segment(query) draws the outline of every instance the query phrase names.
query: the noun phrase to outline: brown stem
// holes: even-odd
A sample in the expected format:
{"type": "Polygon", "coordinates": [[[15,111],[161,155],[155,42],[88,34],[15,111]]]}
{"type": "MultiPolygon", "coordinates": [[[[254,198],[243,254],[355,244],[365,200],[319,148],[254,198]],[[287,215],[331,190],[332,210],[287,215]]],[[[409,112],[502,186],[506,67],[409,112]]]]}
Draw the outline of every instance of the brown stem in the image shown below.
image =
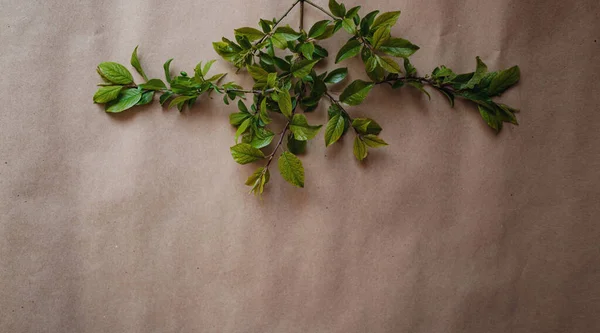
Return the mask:
{"type": "Polygon", "coordinates": [[[303,30],[304,22],[304,0],[300,0],[300,21],[299,30],[301,31],[303,30]]]}
{"type": "Polygon", "coordinates": [[[309,0],[305,0],[303,1],[318,9],[335,20],[337,18],[331,14],[331,13],[320,6],[316,4],[309,0]]]}

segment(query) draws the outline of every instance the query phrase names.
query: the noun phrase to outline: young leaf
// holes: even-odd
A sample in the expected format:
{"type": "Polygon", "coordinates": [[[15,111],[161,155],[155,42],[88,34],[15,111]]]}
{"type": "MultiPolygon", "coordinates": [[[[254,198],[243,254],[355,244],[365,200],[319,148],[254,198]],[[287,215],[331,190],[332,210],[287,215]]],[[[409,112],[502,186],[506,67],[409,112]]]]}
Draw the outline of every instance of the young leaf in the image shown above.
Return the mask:
{"type": "Polygon", "coordinates": [[[258,82],[266,82],[268,78],[269,73],[260,67],[254,65],[250,65],[246,67],[251,76],[258,82]]]}
{"type": "Polygon", "coordinates": [[[142,94],[141,90],[135,88],[131,88],[123,91],[119,96],[115,104],[107,105],[106,112],[114,113],[118,113],[126,110],[136,105],[141,98],[142,94]]]}
{"type": "Polygon", "coordinates": [[[117,85],[115,86],[104,86],[99,88],[93,97],[93,101],[96,103],[104,104],[114,100],[118,97],[121,90],[122,90],[123,86],[117,85]]]}
{"type": "Polygon", "coordinates": [[[373,134],[368,134],[363,136],[364,143],[368,146],[374,148],[376,148],[389,145],[384,141],[384,140],[373,134]]]}
{"type": "Polygon", "coordinates": [[[301,188],[305,187],[304,186],[304,169],[300,160],[293,154],[289,152],[284,151],[279,158],[278,163],[279,171],[283,178],[291,184],[301,188]]]}
{"type": "Polygon", "coordinates": [[[355,138],[353,148],[353,152],[356,158],[360,161],[364,160],[367,156],[368,152],[367,147],[365,143],[360,137],[358,134],[355,138]]]}
{"type": "Polygon", "coordinates": [[[375,83],[359,80],[355,80],[348,86],[345,89],[340,96],[340,101],[349,105],[359,105],[366,97],[369,92],[373,87],[375,83]]]}
{"type": "Polygon", "coordinates": [[[382,57],[376,56],[378,62],[384,70],[385,70],[391,73],[400,73],[401,70],[398,64],[392,59],[388,57],[382,57]]]}
{"type": "Polygon", "coordinates": [[[346,120],[342,116],[339,112],[330,118],[326,126],[325,133],[325,143],[327,147],[339,140],[343,133],[344,133],[346,120]]]}
{"type": "Polygon", "coordinates": [[[334,16],[342,18],[346,15],[346,10],[344,4],[339,3],[335,0],[329,0],[329,1],[328,5],[331,12],[334,16]]]}
{"type": "Polygon", "coordinates": [[[345,79],[348,73],[348,72],[347,68],[337,68],[329,73],[325,78],[324,81],[325,83],[334,84],[338,83],[345,79]]]}
{"type": "Polygon", "coordinates": [[[401,12],[399,11],[394,11],[392,12],[387,12],[383,13],[376,18],[371,27],[371,30],[376,30],[383,26],[391,27],[396,24],[397,21],[401,12]]]}
{"type": "Polygon", "coordinates": [[[152,90],[159,91],[167,88],[165,84],[162,80],[158,79],[152,79],[144,83],[139,85],[140,88],[146,90],[152,90]]]}
{"type": "Polygon", "coordinates": [[[308,34],[309,38],[315,38],[323,35],[327,29],[328,24],[332,21],[329,20],[323,20],[315,23],[310,29],[308,34]]]}
{"type": "Polygon", "coordinates": [[[170,64],[173,60],[172,58],[168,60],[167,60],[163,66],[166,80],[169,84],[171,81],[170,68],[170,64]]]}
{"type": "Polygon", "coordinates": [[[471,89],[475,87],[476,85],[480,83],[480,82],[487,72],[487,67],[480,58],[479,56],[476,57],[477,65],[476,70],[474,74],[468,82],[464,85],[463,89],[471,89]]]}
{"type": "Polygon", "coordinates": [[[253,192],[258,195],[263,193],[265,184],[269,182],[270,176],[269,170],[262,167],[260,167],[246,180],[245,185],[252,186],[251,192],[253,192]]]}
{"type": "Polygon", "coordinates": [[[499,71],[497,76],[492,80],[488,90],[489,96],[495,96],[499,95],[512,86],[518,82],[520,78],[520,70],[518,66],[514,66],[506,70],[499,71]]]}
{"type": "Polygon", "coordinates": [[[373,36],[372,41],[373,48],[377,50],[384,43],[390,38],[390,27],[386,26],[382,26],[376,30],[373,36]]]}
{"type": "Polygon", "coordinates": [[[255,40],[257,40],[261,38],[265,35],[264,33],[254,28],[248,27],[245,27],[237,29],[234,30],[235,34],[237,34],[245,37],[251,42],[255,40]]]}
{"type": "Polygon", "coordinates": [[[311,71],[314,66],[319,60],[311,60],[305,59],[297,62],[292,65],[291,70],[292,73],[294,77],[298,78],[302,78],[310,74],[311,71]]]}
{"type": "Polygon", "coordinates": [[[247,164],[256,161],[260,159],[265,158],[264,153],[260,150],[251,146],[250,144],[246,143],[241,143],[234,146],[230,147],[231,154],[233,158],[237,163],[242,164],[247,164]]]}
{"type": "Polygon", "coordinates": [[[291,98],[289,92],[290,91],[284,90],[278,93],[278,103],[280,110],[287,118],[291,118],[292,116],[292,105],[291,98]]]}
{"type": "MultiPolygon", "coordinates": [[[[217,60],[210,60],[203,66],[202,73],[203,76],[206,76],[210,70],[210,69],[212,66],[216,61],[217,60]]],[[[209,78],[208,81],[211,81],[209,78]]]]}
{"type": "Polygon", "coordinates": [[[133,83],[133,78],[130,72],[123,66],[117,63],[113,62],[103,62],[98,65],[98,72],[105,78],[111,82],[117,84],[122,84],[124,85],[133,83]]]}
{"type": "Polygon", "coordinates": [[[350,39],[339,51],[336,57],[335,63],[339,63],[339,62],[352,57],[357,56],[360,51],[360,49],[362,45],[358,40],[354,39],[350,39]]]}
{"type": "Polygon", "coordinates": [[[142,68],[137,54],[138,46],[136,46],[132,54],[130,62],[131,62],[131,64],[144,79],[146,81],[148,81],[148,79],[142,68]]]}
{"type": "Polygon", "coordinates": [[[420,48],[407,40],[400,38],[390,38],[380,44],[379,51],[383,52],[391,56],[407,58],[416,52],[420,48]]]}
{"type": "Polygon", "coordinates": [[[236,132],[234,140],[237,144],[239,136],[243,134],[249,127],[251,123],[252,119],[253,118],[248,118],[242,122],[238,128],[236,132]]]}
{"type": "Polygon", "coordinates": [[[306,141],[314,138],[317,134],[322,126],[322,125],[313,126],[309,125],[305,116],[301,114],[295,114],[292,119],[290,123],[290,130],[294,135],[295,138],[300,141],[306,141]]]}

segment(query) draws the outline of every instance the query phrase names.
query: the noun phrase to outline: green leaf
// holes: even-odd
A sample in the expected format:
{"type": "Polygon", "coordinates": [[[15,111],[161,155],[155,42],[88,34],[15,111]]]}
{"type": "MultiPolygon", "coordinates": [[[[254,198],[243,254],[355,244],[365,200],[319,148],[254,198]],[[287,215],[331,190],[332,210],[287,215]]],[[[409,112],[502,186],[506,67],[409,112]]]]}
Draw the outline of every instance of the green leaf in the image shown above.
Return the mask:
{"type": "Polygon", "coordinates": [[[287,118],[291,118],[292,116],[292,106],[291,97],[288,90],[283,90],[277,94],[278,96],[278,103],[280,110],[287,118]]]}
{"type": "Polygon", "coordinates": [[[335,63],[339,63],[339,62],[352,57],[357,56],[360,51],[360,49],[362,45],[358,40],[354,39],[350,39],[339,51],[336,57],[335,63]]]}
{"type": "Polygon", "coordinates": [[[375,17],[379,12],[379,10],[376,10],[369,13],[363,17],[360,23],[360,32],[362,36],[368,36],[370,31],[370,27],[374,21],[375,17]]]}
{"type": "Polygon", "coordinates": [[[367,95],[373,87],[375,83],[359,80],[355,80],[344,90],[340,96],[340,101],[349,105],[359,105],[365,99],[367,95]]]}
{"type": "Polygon", "coordinates": [[[337,68],[329,73],[325,78],[324,81],[325,83],[334,84],[338,83],[345,79],[348,73],[348,72],[347,68],[337,68]]]}
{"type": "Polygon", "coordinates": [[[409,59],[408,58],[404,58],[404,66],[405,72],[407,77],[411,77],[415,76],[417,72],[415,67],[411,64],[409,59]]]}
{"type": "Polygon", "coordinates": [[[293,154],[289,152],[284,151],[279,158],[278,165],[280,173],[285,180],[291,184],[301,188],[305,187],[304,186],[304,169],[300,160],[293,154]]]}
{"type": "Polygon", "coordinates": [[[363,140],[366,145],[373,148],[376,148],[389,145],[384,141],[384,140],[373,134],[366,134],[368,135],[363,135],[363,140]]]}
{"type": "Polygon", "coordinates": [[[364,134],[371,134],[378,135],[382,130],[381,126],[375,121],[369,118],[354,118],[352,122],[352,125],[359,133],[364,134]]]}
{"type": "Polygon", "coordinates": [[[262,38],[265,34],[259,30],[249,27],[241,27],[243,28],[236,29],[234,30],[235,34],[237,34],[245,37],[251,42],[258,39],[262,38]]]}
{"type": "Polygon", "coordinates": [[[292,119],[290,123],[289,129],[294,135],[297,140],[304,141],[310,140],[314,138],[318,133],[322,125],[313,126],[309,125],[305,116],[301,114],[295,114],[292,119]]]}
{"type": "Polygon", "coordinates": [[[487,72],[487,67],[480,58],[479,56],[476,57],[477,65],[476,70],[474,74],[471,78],[463,87],[463,89],[471,89],[475,87],[476,85],[480,83],[480,82],[487,72]]]}
{"type": "Polygon", "coordinates": [[[184,96],[179,96],[172,99],[168,107],[169,108],[176,106],[181,110],[184,103],[192,99],[198,97],[196,96],[190,96],[182,95],[184,96]]]}
{"type": "Polygon", "coordinates": [[[361,8],[361,6],[355,6],[348,10],[345,15],[345,18],[348,18],[353,19],[356,15],[357,17],[358,12],[361,8]]]}
{"type": "Polygon", "coordinates": [[[335,27],[334,25],[328,25],[325,30],[325,32],[318,36],[313,38],[318,40],[322,40],[326,39],[330,37],[336,32],[335,27]]]}
{"type": "Polygon", "coordinates": [[[420,48],[407,40],[400,38],[389,38],[379,46],[379,51],[383,52],[391,56],[407,58],[416,52],[420,48]]]}
{"type": "Polygon", "coordinates": [[[251,76],[258,82],[266,82],[268,78],[269,73],[262,68],[258,66],[252,65],[250,65],[246,67],[251,76]]]}
{"type": "Polygon", "coordinates": [[[150,90],[159,91],[167,88],[165,84],[162,80],[158,79],[152,79],[144,83],[139,85],[139,87],[146,90],[150,90]]]}
{"type": "Polygon", "coordinates": [[[151,103],[153,99],[155,92],[153,91],[147,91],[143,93],[140,100],[136,103],[137,106],[141,105],[145,105],[151,103]]]}
{"type": "Polygon", "coordinates": [[[301,154],[305,152],[307,144],[307,141],[304,141],[296,140],[292,132],[288,135],[287,142],[287,146],[289,151],[294,154],[301,154]]]}
{"type": "Polygon", "coordinates": [[[376,56],[378,62],[384,70],[385,70],[391,73],[400,73],[401,70],[399,65],[392,59],[388,57],[382,57],[376,56]]]}
{"type": "Polygon", "coordinates": [[[126,110],[136,105],[141,98],[142,94],[141,90],[134,88],[123,90],[114,104],[107,105],[106,112],[115,113],[121,112],[126,110]]]}
{"type": "Polygon", "coordinates": [[[260,19],[259,24],[264,33],[269,33],[271,30],[271,22],[263,19],[260,19]]]}
{"type": "Polygon", "coordinates": [[[272,34],[271,40],[274,46],[278,48],[283,50],[287,48],[287,40],[282,36],[278,34],[274,34],[273,36],[272,34]]]}
{"type": "Polygon", "coordinates": [[[262,98],[264,99],[261,101],[259,113],[259,118],[265,125],[270,123],[271,122],[271,118],[269,117],[267,108],[266,103],[266,98],[262,98]]]}
{"type": "Polygon", "coordinates": [[[304,57],[308,59],[308,60],[312,60],[313,58],[312,54],[313,55],[315,48],[314,44],[310,42],[306,42],[308,43],[304,43],[300,46],[300,50],[304,57]]]}
{"type": "Polygon", "coordinates": [[[407,84],[411,86],[416,88],[428,96],[429,100],[431,100],[431,97],[429,93],[424,89],[424,85],[420,82],[416,81],[408,81],[407,84]]]}
{"type": "Polygon", "coordinates": [[[289,26],[282,27],[278,27],[276,30],[274,35],[275,35],[286,40],[287,41],[294,41],[300,38],[302,35],[301,33],[297,32],[288,25],[289,26]]]}
{"type": "Polygon", "coordinates": [[[319,60],[311,60],[305,59],[297,62],[292,65],[291,70],[292,73],[294,77],[298,78],[302,78],[310,74],[311,71],[314,66],[319,60]]]}
{"type": "Polygon", "coordinates": [[[163,66],[165,75],[166,81],[170,83],[171,81],[170,69],[170,65],[173,60],[172,58],[168,60],[167,60],[163,66]]]}
{"type": "Polygon", "coordinates": [[[326,126],[325,133],[325,143],[327,147],[339,140],[343,133],[344,133],[346,120],[342,116],[339,112],[330,118],[326,126]]]}
{"type": "Polygon", "coordinates": [[[123,86],[118,85],[116,86],[104,86],[99,88],[93,97],[93,101],[96,103],[104,104],[114,100],[118,97],[123,87],[123,86]]]}
{"type": "Polygon", "coordinates": [[[373,48],[377,50],[384,43],[390,38],[390,27],[386,26],[383,26],[378,29],[375,32],[373,36],[372,41],[373,48]]]}
{"type": "Polygon", "coordinates": [[[245,185],[252,186],[251,192],[253,192],[256,194],[262,194],[264,190],[264,185],[269,182],[270,176],[269,170],[262,167],[260,167],[246,180],[245,185]]]}
{"type": "Polygon", "coordinates": [[[309,38],[315,38],[321,36],[326,32],[328,24],[332,21],[329,20],[323,20],[315,23],[310,29],[308,34],[309,38]]]}
{"type": "Polygon", "coordinates": [[[344,5],[340,3],[339,3],[335,0],[329,0],[329,1],[328,5],[331,12],[334,16],[342,18],[345,16],[346,10],[344,5]]]}
{"type": "Polygon", "coordinates": [[[493,110],[486,107],[480,104],[478,104],[478,109],[480,113],[481,116],[488,125],[490,127],[496,131],[497,133],[501,130],[502,126],[502,120],[500,120],[493,110]]]}
{"type": "Polygon", "coordinates": [[[261,127],[259,127],[254,131],[253,135],[254,134],[252,138],[249,143],[254,147],[259,149],[268,146],[273,140],[275,134],[269,130],[261,127]]]}
{"type": "Polygon", "coordinates": [[[104,78],[113,83],[118,84],[122,84],[124,85],[133,83],[133,78],[131,74],[124,66],[114,62],[103,62],[98,65],[98,71],[104,78]]]}
{"type": "Polygon", "coordinates": [[[372,30],[376,30],[383,26],[391,27],[396,24],[401,12],[399,11],[395,11],[391,12],[386,12],[381,14],[376,18],[371,27],[372,30]]]}
{"type": "Polygon", "coordinates": [[[365,142],[357,135],[355,138],[353,148],[353,152],[356,158],[360,161],[364,160],[367,156],[368,152],[365,142]]]}
{"type": "Polygon", "coordinates": [[[248,113],[244,112],[238,112],[234,113],[231,113],[229,116],[229,120],[231,125],[236,126],[240,126],[245,120],[250,118],[252,116],[248,113]]]}
{"type": "Polygon", "coordinates": [[[164,104],[169,98],[173,96],[174,93],[171,91],[166,91],[160,96],[159,101],[161,105],[165,105],[164,104]]]}
{"type": "Polygon", "coordinates": [[[230,147],[231,154],[233,158],[237,163],[242,164],[246,164],[265,158],[264,153],[260,150],[251,146],[250,144],[246,143],[241,143],[234,146],[230,147]]]}
{"type": "Polygon", "coordinates": [[[454,101],[455,97],[454,93],[448,90],[439,87],[433,86],[433,87],[445,96],[446,96],[449,101],[451,107],[454,107],[454,101]]]}
{"type": "Polygon", "coordinates": [[[238,128],[236,132],[234,140],[237,144],[239,136],[246,132],[250,125],[252,120],[252,118],[248,118],[242,122],[238,128]]]}
{"type": "MultiPolygon", "coordinates": [[[[212,66],[216,61],[217,60],[209,60],[203,67],[202,72],[203,76],[206,76],[210,70],[210,69],[212,66]]],[[[210,82],[210,79],[209,80],[210,82]]]]}
{"type": "Polygon", "coordinates": [[[130,62],[131,62],[131,64],[144,79],[146,81],[148,81],[148,79],[142,68],[137,54],[138,46],[136,46],[132,54],[130,62]]]}
{"type": "Polygon", "coordinates": [[[497,76],[492,80],[488,90],[489,96],[495,96],[499,95],[512,86],[518,82],[520,78],[520,69],[518,66],[514,66],[506,70],[499,71],[497,76]]]}
{"type": "Polygon", "coordinates": [[[350,34],[355,34],[356,32],[356,25],[352,19],[348,18],[344,18],[342,21],[342,27],[350,34]]]}

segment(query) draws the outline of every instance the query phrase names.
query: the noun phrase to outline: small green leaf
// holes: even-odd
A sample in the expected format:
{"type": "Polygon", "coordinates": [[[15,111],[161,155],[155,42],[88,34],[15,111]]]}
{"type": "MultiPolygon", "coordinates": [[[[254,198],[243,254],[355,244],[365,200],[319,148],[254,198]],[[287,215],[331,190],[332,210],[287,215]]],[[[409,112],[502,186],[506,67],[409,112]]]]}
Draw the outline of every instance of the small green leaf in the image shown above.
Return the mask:
{"type": "Polygon", "coordinates": [[[302,78],[310,74],[311,71],[314,66],[319,60],[311,60],[305,59],[297,62],[292,65],[291,70],[292,73],[294,77],[298,78],[302,78]]]}
{"type": "Polygon", "coordinates": [[[285,180],[291,184],[301,188],[305,187],[304,186],[304,169],[300,160],[293,154],[289,152],[284,151],[279,158],[278,165],[280,173],[285,180]]]}
{"type": "Polygon", "coordinates": [[[104,86],[99,88],[93,97],[93,101],[96,103],[104,104],[114,100],[118,97],[123,87],[124,86],[117,85],[115,86],[104,86]]]}
{"type": "Polygon", "coordinates": [[[260,19],[259,24],[264,33],[268,33],[271,31],[271,27],[272,23],[269,21],[262,19],[260,19]]]}
{"type": "MultiPolygon", "coordinates": [[[[212,66],[216,61],[217,60],[209,60],[203,67],[202,72],[203,76],[206,76],[210,70],[210,69],[212,66]]],[[[210,79],[209,80],[210,82],[210,79]]]]}
{"type": "Polygon", "coordinates": [[[326,39],[332,36],[337,30],[335,30],[335,25],[328,25],[325,30],[325,32],[320,35],[316,37],[313,39],[322,40],[326,39]]]}
{"type": "Polygon", "coordinates": [[[246,66],[248,71],[255,81],[260,82],[266,82],[268,78],[269,73],[262,68],[258,66],[252,65],[246,66]]]}
{"type": "Polygon", "coordinates": [[[292,106],[291,97],[288,90],[283,90],[277,94],[278,96],[278,103],[280,110],[287,118],[291,118],[292,116],[292,106]]]}
{"type": "Polygon", "coordinates": [[[444,95],[445,96],[446,96],[449,101],[451,107],[454,107],[454,101],[455,97],[454,93],[449,90],[446,90],[446,89],[434,86],[434,88],[444,95]]]}
{"type": "Polygon", "coordinates": [[[131,64],[144,79],[146,81],[148,81],[148,79],[142,68],[137,54],[138,46],[136,46],[132,54],[130,62],[131,62],[131,64]]]}
{"type": "Polygon", "coordinates": [[[345,15],[345,18],[348,18],[353,19],[356,15],[357,17],[358,12],[361,8],[361,6],[355,6],[348,10],[345,15]]]}
{"type": "Polygon", "coordinates": [[[114,62],[103,62],[98,65],[98,71],[104,78],[113,83],[118,84],[122,84],[124,85],[133,83],[133,78],[131,74],[124,66],[114,62]]]}
{"type": "Polygon", "coordinates": [[[370,27],[374,21],[375,17],[379,12],[379,10],[376,10],[369,13],[363,17],[360,23],[360,32],[362,36],[368,36],[370,31],[370,27]]]}
{"type": "Polygon", "coordinates": [[[339,140],[343,133],[344,133],[346,120],[342,116],[339,112],[330,118],[326,126],[325,133],[325,141],[326,147],[329,146],[339,140]]]}
{"type": "Polygon", "coordinates": [[[242,122],[238,128],[236,132],[235,137],[234,139],[237,144],[239,136],[246,132],[250,125],[252,120],[252,118],[248,118],[242,122]]]}
{"type": "Polygon", "coordinates": [[[382,130],[381,126],[375,121],[371,119],[367,118],[354,118],[352,122],[352,126],[360,133],[363,134],[371,134],[378,135],[382,130]]]}
{"type": "Polygon", "coordinates": [[[306,42],[308,43],[304,43],[300,46],[300,50],[302,54],[306,59],[311,60],[313,59],[313,55],[315,48],[314,44],[310,42],[306,42]]]}
{"type": "Polygon", "coordinates": [[[173,60],[172,58],[168,60],[167,60],[163,66],[165,75],[166,81],[170,83],[171,81],[170,69],[170,65],[173,60]]]}
{"type": "Polygon", "coordinates": [[[182,95],[184,96],[180,96],[176,97],[172,100],[171,101],[168,107],[169,108],[173,108],[171,107],[177,106],[179,109],[181,111],[183,104],[188,101],[192,99],[198,97],[196,96],[190,96],[182,95]]]}
{"type": "Polygon", "coordinates": [[[276,35],[281,38],[285,39],[287,41],[294,41],[298,39],[302,36],[302,34],[297,32],[288,25],[289,26],[282,27],[278,27],[276,30],[274,35],[276,35]]]}
{"type": "Polygon", "coordinates": [[[367,95],[373,87],[375,83],[359,80],[355,80],[344,90],[340,96],[340,101],[349,105],[359,105],[365,99],[367,95]]]}
{"type": "Polygon", "coordinates": [[[303,141],[297,140],[294,137],[293,133],[288,134],[287,142],[287,146],[289,151],[294,154],[301,154],[305,152],[307,144],[307,141],[303,141]]]}
{"type": "Polygon", "coordinates": [[[339,62],[352,57],[357,56],[360,51],[360,49],[362,45],[358,40],[354,39],[350,39],[339,51],[336,57],[335,63],[339,63],[339,62]]]}
{"type": "Polygon", "coordinates": [[[243,28],[236,29],[234,30],[235,34],[237,34],[245,37],[250,41],[258,40],[258,39],[262,38],[265,34],[259,30],[249,27],[241,27],[243,28]]]}
{"type": "Polygon", "coordinates": [[[386,12],[379,15],[374,21],[371,27],[372,30],[376,30],[383,26],[391,27],[396,24],[401,12],[399,11],[395,11],[391,12],[386,12]]]}
{"type": "Polygon", "coordinates": [[[310,29],[308,34],[309,38],[315,38],[321,36],[326,32],[328,24],[332,21],[329,20],[323,20],[315,23],[310,29]]]}
{"type": "Polygon", "coordinates": [[[233,158],[237,163],[242,164],[247,164],[256,161],[260,159],[265,158],[264,153],[260,150],[251,146],[250,144],[246,143],[241,143],[234,146],[230,147],[231,154],[233,158]]]}
{"type": "Polygon", "coordinates": [[[251,192],[259,195],[263,193],[264,189],[264,185],[268,182],[270,178],[270,174],[269,170],[262,167],[260,167],[246,180],[245,185],[252,186],[251,192]]]}
{"type": "Polygon", "coordinates": [[[118,113],[126,110],[136,105],[142,96],[142,91],[138,89],[134,88],[123,90],[114,104],[107,105],[106,112],[114,113],[118,113]]]}
{"type": "Polygon", "coordinates": [[[407,77],[411,77],[415,76],[417,72],[415,67],[411,64],[409,59],[408,58],[404,58],[404,66],[405,72],[407,77]]]}
{"type": "Polygon", "coordinates": [[[275,134],[269,130],[261,127],[259,127],[254,131],[253,136],[249,143],[254,147],[258,149],[268,146],[273,140],[275,134]]]}
{"type": "Polygon", "coordinates": [[[239,126],[247,119],[251,117],[252,116],[248,113],[244,112],[238,112],[234,113],[231,113],[229,116],[229,120],[231,125],[235,126],[239,126]]]}
{"type": "Polygon", "coordinates": [[[400,73],[401,70],[399,65],[392,59],[388,57],[382,57],[376,56],[378,62],[384,70],[385,70],[391,73],[400,73]]]}
{"type": "Polygon", "coordinates": [[[137,106],[144,105],[151,103],[153,99],[155,92],[156,91],[147,91],[143,93],[141,98],[136,104],[137,106]]]}
{"type": "Polygon", "coordinates": [[[377,50],[384,43],[390,38],[390,27],[388,26],[382,26],[376,30],[373,36],[372,41],[373,48],[377,50]]]}
{"type": "Polygon", "coordinates": [[[305,116],[301,114],[295,114],[292,119],[290,123],[289,129],[294,135],[297,140],[304,141],[310,140],[314,138],[318,133],[322,125],[313,126],[308,124],[307,120],[305,116]]]}
{"type": "Polygon", "coordinates": [[[345,16],[346,12],[345,6],[343,4],[339,3],[335,0],[329,0],[329,1],[328,5],[331,12],[334,16],[342,18],[345,16]]]}
{"type": "Polygon", "coordinates": [[[420,48],[407,40],[400,38],[389,38],[379,46],[379,51],[383,52],[391,56],[407,58],[416,52],[420,48]]]}
{"type": "Polygon", "coordinates": [[[166,89],[166,85],[165,84],[162,80],[158,79],[152,79],[143,84],[140,84],[139,87],[146,90],[151,90],[158,91],[166,89]]]}
{"type": "Polygon", "coordinates": [[[342,27],[350,34],[354,35],[356,32],[356,25],[353,19],[348,18],[344,18],[342,21],[342,27]]]}
{"type": "Polygon", "coordinates": [[[367,156],[368,152],[365,142],[357,135],[355,138],[353,146],[353,152],[356,158],[360,161],[364,160],[367,156]]]}
{"type": "Polygon", "coordinates": [[[174,93],[171,91],[166,91],[160,96],[159,101],[161,105],[165,105],[164,104],[169,98],[173,96],[174,93]]]}
{"type": "Polygon", "coordinates": [[[520,69],[518,66],[514,66],[506,70],[499,71],[497,76],[492,80],[488,90],[489,96],[495,96],[499,95],[512,86],[518,82],[520,78],[520,69]]]}
{"type": "Polygon", "coordinates": [[[502,120],[500,120],[497,116],[494,111],[480,104],[478,104],[478,109],[479,111],[481,116],[488,125],[490,127],[496,131],[497,133],[501,130],[502,126],[502,120]]]}
{"type": "Polygon", "coordinates": [[[338,83],[345,79],[348,73],[348,72],[347,68],[337,68],[329,73],[325,78],[324,81],[325,83],[334,84],[338,83]]]}
{"type": "Polygon", "coordinates": [[[416,88],[428,96],[429,100],[431,100],[431,96],[430,96],[429,92],[428,92],[424,89],[424,85],[420,82],[416,81],[408,81],[407,84],[416,88]]]}
{"type": "Polygon", "coordinates": [[[376,148],[389,145],[384,141],[384,140],[373,134],[367,134],[362,137],[366,145],[373,148],[376,148]]]}

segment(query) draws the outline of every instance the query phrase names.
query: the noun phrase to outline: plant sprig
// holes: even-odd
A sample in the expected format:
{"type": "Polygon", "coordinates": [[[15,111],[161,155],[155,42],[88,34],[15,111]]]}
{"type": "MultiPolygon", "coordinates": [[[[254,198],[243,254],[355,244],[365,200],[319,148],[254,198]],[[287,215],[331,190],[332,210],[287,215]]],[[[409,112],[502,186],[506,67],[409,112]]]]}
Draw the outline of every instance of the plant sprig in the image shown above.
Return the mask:
{"type": "Polygon", "coordinates": [[[368,156],[368,149],[386,146],[386,142],[379,136],[383,128],[371,118],[352,118],[346,107],[361,105],[372,89],[379,85],[388,85],[394,90],[408,85],[431,97],[425,87],[429,87],[445,96],[453,108],[456,97],[473,102],[487,125],[498,133],[505,122],[517,125],[516,109],[493,100],[520,80],[519,66],[491,72],[480,58],[476,56],[476,67],[473,72],[458,74],[446,66],[436,67],[430,75],[419,76],[409,59],[420,48],[408,40],[392,36],[391,31],[399,19],[400,11],[383,12],[376,10],[360,16],[360,5],[346,10],[345,5],[334,0],[329,0],[328,10],[308,0],[296,0],[279,19],[259,19],[259,28],[245,27],[234,30],[234,41],[224,37],[212,45],[217,54],[240,70],[245,68],[254,81],[254,85],[247,90],[233,81],[221,84],[226,74],[208,75],[215,60],[197,64],[191,76],[182,71],[176,76],[171,75],[169,59],[163,66],[165,79],[148,78],[140,63],[136,46],[129,62],[145,81],[137,85],[128,69],[116,62],[103,62],[96,68],[103,81],[93,98],[95,103],[105,104],[107,113],[116,113],[153,102],[154,94],[160,94],[159,103],[183,111],[186,106],[190,107],[204,94],[219,93],[226,105],[237,100],[238,111],[229,115],[230,124],[236,128],[235,143],[229,150],[236,163],[245,164],[263,161],[262,165],[246,181],[252,192],[260,195],[269,181],[272,162],[278,155],[278,169],[284,179],[295,186],[304,187],[304,168],[298,156],[306,151],[307,141],[316,137],[324,125],[311,125],[304,114],[316,110],[323,99],[329,101],[328,118],[324,132],[325,145],[329,146],[337,142],[352,128],[354,132],[353,153],[360,162],[368,156]],[[344,67],[318,73],[316,68],[330,53],[318,43],[333,36],[343,29],[351,36],[335,55],[335,64],[354,57],[360,57],[370,81],[356,80],[348,84],[337,99],[329,91],[329,86],[342,83],[347,78],[348,70],[344,67]],[[303,11],[305,3],[327,14],[328,18],[315,23],[305,32],[303,11]],[[301,11],[299,31],[281,23],[298,4],[301,11]],[[274,132],[270,125],[273,117],[281,117],[286,120],[284,128],[274,132]],[[268,155],[264,151],[275,141],[274,146],[268,155]]]}

